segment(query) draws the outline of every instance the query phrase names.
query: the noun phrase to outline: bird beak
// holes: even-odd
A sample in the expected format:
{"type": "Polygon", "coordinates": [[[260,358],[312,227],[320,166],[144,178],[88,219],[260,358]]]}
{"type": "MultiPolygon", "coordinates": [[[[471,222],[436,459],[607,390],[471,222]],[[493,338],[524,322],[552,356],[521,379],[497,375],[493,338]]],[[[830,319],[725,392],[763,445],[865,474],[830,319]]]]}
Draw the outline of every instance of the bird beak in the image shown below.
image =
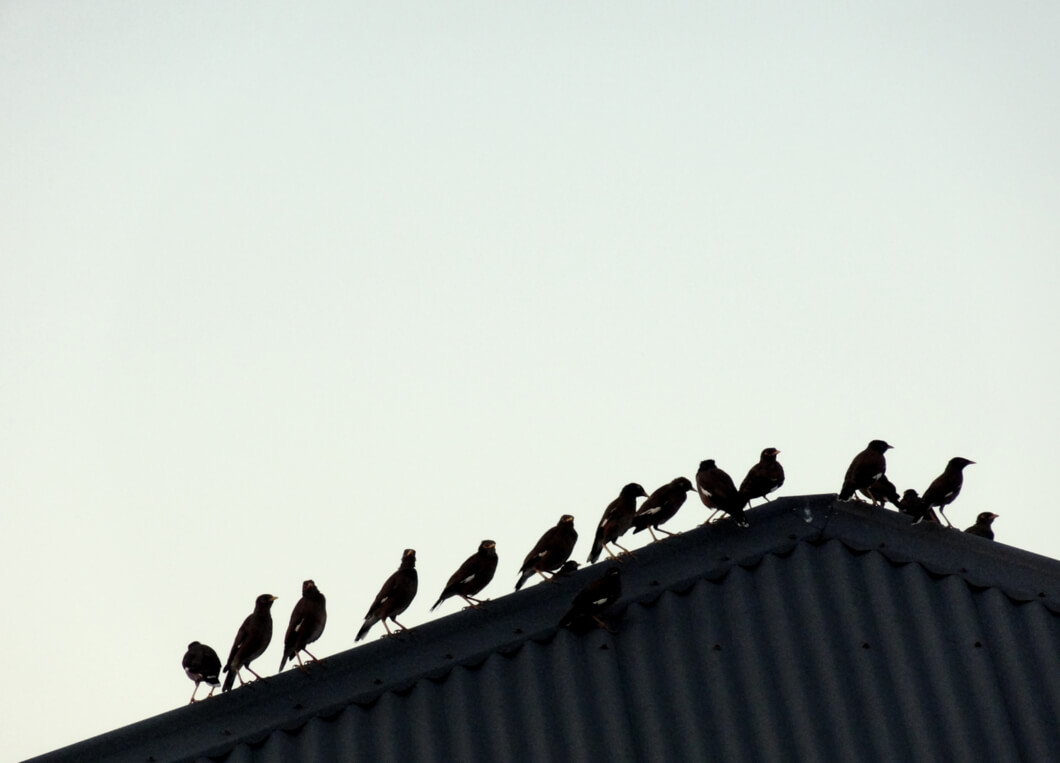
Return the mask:
{"type": "Polygon", "coordinates": [[[270,596],[270,601],[274,601],[278,599],[278,597],[276,596],[270,596]]]}
{"type": "Polygon", "coordinates": [[[997,517],[998,519],[999,515],[995,513],[991,513],[991,517],[996,519],[997,517]]]}

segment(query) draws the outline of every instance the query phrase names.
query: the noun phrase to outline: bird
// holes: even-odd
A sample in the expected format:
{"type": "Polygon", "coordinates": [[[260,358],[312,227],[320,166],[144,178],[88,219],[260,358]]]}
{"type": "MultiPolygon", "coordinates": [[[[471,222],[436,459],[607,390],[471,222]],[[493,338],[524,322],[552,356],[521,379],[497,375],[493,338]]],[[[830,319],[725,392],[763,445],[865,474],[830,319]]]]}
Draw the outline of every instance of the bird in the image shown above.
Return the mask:
{"type": "Polygon", "coordinates": [[[627,554],[631,553],[617,543],[617,539],[631,528],[636,510],[636,497],[648,497],[643,487],[637,483],[629,483],[621,489],[619,496],[608,505],[597,528],[588,561],[592,564],[596,562],[602,550],[607,552],[612,559],[616,558],[608,548],[608,544],[614,545],[627,554]]]}
{"type": "Polygon", "coordinates": [[[719,511],[726,513],[740,526],[745,527],[749,526],[742,508],[746,502],[736,487],[732,479],[728,474],[718,467],[713,459],[701,461],[696,476],[696,482],[699,496],[705,506],[714,510],[708,521],[719,511]]]}
{"type": "Polygon", "coordinates": [[[188,644],[187,650],[183,657],[182,666],[188,678],[194,682],[194,687],[189,704],[194,703],[200,683],[204,681],[211,687],[207,698],[211,697],[213,693],[220,684],[219,676],[221,669],[221,663],[216,651],[209,646],[196,641],[188,644]]]}
{"type": "Polygon", "coordinates": [[[559,569],[555,571],[553,577],[560,576],[566,576],[576,571],[580,566],[578,562],[573,560],[569,560],[564,562],[559,569]]]}
{"type": "Polygon", "coordinates": [[[999,515],[991,512],[982,512],[977,517],[975,524],[965,530],[965,532],[974,535],[985,538],[990,540],[994,540],[994,533],[991,526],[993,522],[999,515]]]}
{"type": "Polygon", "coordinates": [[[746,503],[755,498],[762,498],[768,501],[768,494],[774,492],[783,485],[785,477],[783,466],[776,459],[780,451],[771,447],[762,450],[758,463],[752,466],[746,475],[739,488],[739,492],[746,503]]]}
{"type": "Polygon", "coordinates": [[[925,504],[930,507],[938,507],[939,512],[948,525],[953,526],[944,513],[944,506],[949,505],[960,493],[963,483],[963,469],[968,465],[976,463],[964,457],[955,457],[950,459],[942,474],[934,480],[924,492],[922,498],[925,504]]]}
{"type": "Polygon", "coordinates": [[[893,447],[882,440],[872,440],[865,449],[856,455],[852,461],[845,475],[842,487],[838,495],[838,499],[845,501],[853,497],[856,491],[862,491],[874,481],[885,474],[886,468],[885,452],[893,447]]]}
{"type": "Polygon", "coordinates": [[[241,668],[245,668],[258,679],[262,679],[250,666],[251,662],[265,652],[271,641],[273,626],[270,608],[277,597],[267,594],[261,594],[256,598],[253,612],[247,616],[238,630],[223,671],[227,674],[222,687],[222,693],[230,691],[237,675],[242,686],[244,682],[240,673],[241,668]]]}
{"type": "Polygon", "coordinates": [[[418,576],[415,568],[416,552],[412,549],[405,549],[402,555],[400,566],[385,582],[368,610],[363,623],[354,640],[361,641],[375,623],[382,621],[388,635],[394,635],[385,621],[389,618],[403,631],[408,629],[396,620],[396,616],[403,613],[415,597],[418,586],[418,576]]]}
{"type": "Polygon", "coordinates": [[[617,566],[611,566],[603,576],[591,582],[575,596],[569,608],[559,622],[559,627],[571,627],[580,626],[590,619],[598,626],[611,631],[609,627],[599,616],[620,598],[621,594],[620,572],[617,566]]]}
{"type": "Polygon", "coordinates": [[[579,535],[574,528],[574,517],[568,514],[563,514],[556,525],[546,531],[527,555],[520,569],[520,575],[514,588],[518,591],[535,572],[546,580],[550,579],[544,573],[551,573],[562,567],[569,558],[579,535]]]}
{"type": "Polygon", "coordinates": [[[914,518],[914,524],[924,521],[939,523],[938,517],[933,510],[925,504],[915,489],[908,489],[903,492],[901,499],[897,503],[899,511],[914,518]]]}
{"type": "Polygon", "coordinates": [[[900,501],[895,485],[884,475],[881,475],[860,492],[871,500],[874,505],[885,506],[888,501],[898,508],[900,501]]]}
{"type": "Polygon", "coordinates": [[[476,553],[466,559],[449,579],[438,600],[431,608],[432,612],[446,599],[455,595],[460,596],[473,608],[483,603],[473,596],[479,592],[493,579],[498,563],[494,540],[482,540],[476,553]]]}
{"type": "Polygon", "coordinates": [[[303,651],[314,661],[318,661],[316,657],[308,651],[307,646],[315,641],[321,636],[327,620],[326,605],[326,598],[319,590],[312,579],[302,582],[302,596],[293,609],[284,640],[284,649],[279,670],[282,671],[288,660],[297,659],[299,667],[305,669],[299,653],[303,651]]]}
{"type": "Polygon", "coordinates": [[[633,532],[637,533],[647,529],[654,540],[658,540],[653,530],[657,530],[668,535],[674,534],[662,529],[660,525],[666,522],[674,516],[684,503],[688,492],[694,489],[688,478],[681,476],[655,490],[640,507],[635,513],[632,524],[633,532]]]}

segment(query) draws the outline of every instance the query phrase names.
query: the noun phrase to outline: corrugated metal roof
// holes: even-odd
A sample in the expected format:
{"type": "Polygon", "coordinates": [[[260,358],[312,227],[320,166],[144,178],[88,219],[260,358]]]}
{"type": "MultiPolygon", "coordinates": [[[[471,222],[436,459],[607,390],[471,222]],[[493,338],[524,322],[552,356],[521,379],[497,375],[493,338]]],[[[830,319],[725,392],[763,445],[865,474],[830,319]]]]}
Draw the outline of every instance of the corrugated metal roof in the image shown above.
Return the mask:
{"type": "Polygon", "coordinates": [[[543,584],[494,600],[483,610],[467,610],[421,625],[401,638],[383,639],[330,657],[304,674],[296,670],[42,756],[39,760],[165,761],[200,758],[230,761],[351,760],[888,760],[988,759],[993,761],[1057,759],[1060,742],[1060,562],[937,526],[911,526],[903,515],[825,496],[781,498],[750,513],[751,529],[725,524],[700,528],[646,547],[622,565],[624,594],[613,615],[617,633],[598,630],[582,635],[554,627],[576,591],[603,572],[604,564],[595,565],[556,585],[543,584]]]}

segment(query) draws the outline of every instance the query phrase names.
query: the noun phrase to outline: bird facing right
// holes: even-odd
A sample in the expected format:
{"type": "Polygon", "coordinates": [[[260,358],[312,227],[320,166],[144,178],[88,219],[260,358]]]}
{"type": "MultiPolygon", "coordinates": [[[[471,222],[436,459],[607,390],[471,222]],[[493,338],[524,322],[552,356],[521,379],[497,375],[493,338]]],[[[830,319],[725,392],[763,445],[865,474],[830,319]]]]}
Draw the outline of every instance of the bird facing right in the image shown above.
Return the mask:
{"type": "Polygon", "coordinates": [[[271,641],[273,626],[270,608],[277,597],[267,594],[261,594],[256,598],[254,611],[245,618],[236,635],[227,661],[223,670],[227,674],[222,687],[222,693],[230,691],[237,675],[241,686],[244,682],[239,671],[244,667],[258,679],[262,679],[250,666],[251,662],[263,654],[271,641]]]}
{"type": "Polygon", "coordinates": [[[845,501],[853,497],[856,491],[863,491],[875,481],[884,475],[886,471],[886,463],[885,452],[893,447],[882,440],[872,440],[865,449],[857,454],[853,459],[845,475],[842,486],[837,499],[845,501]]]}
{"type": "Polygon", "coordinates": [[[211,688],[207,697],[211,696],[216,688],[220,685],[219,676],[221,669],[221,664],[217,653],[210,647],[197,641],[192,641],[188,646],[182,661],[182,666],[188,678],[194,682],[194,687],[189,704],[196,702],[196,694],[201,682],[205,681],[211,688]]]}
{"type": "Polygon", "coordinates": [[[602,551],[606,551],[612,559],[616,558],[607,546],[613,545],[628,555],[629,551],[616,542],[632,525],[636,510],[636,498],[648,496],[643,487],[637,483],[628,483],[621,490],[619,496],[608,505],[597,528],[588,561],[592,564],[596,562],[602,551]]]}
{"type": "Polygon", "coordinates": [[[305,580],[302,585],[302,597],[296,604],[292,612],[284,641],[284,651],[279,668],[281,672],[288,660],[297,659],[300,668],[305,668],[299,653],[303,651],[314,661],[318,659],[308,651],[307,646],[317,640],[321,635],[326,624],[326,598],[318,589],[313,580],[305,580]]]}
{"type": "Polygon", "coordinates": [[[950,459],[943,473],[933,481],[923,494],[922,499],[928,507],[938,507],[940,513],[948,525],[953,526],[944,513],[944,507],[953,502],[960,493],[963,483],[963,469],[968,465],[976,463],[964,457],[955,457],[950,459]]]}
{"type": "Polygon", "coordinates": [[[779,489],[784,484],[785,476],[783,467],[777,460],[780,451],[771,447],[765,449],[761,452],[759,462],[752,466],[739,487],[739,492],[748,504],[753,498],[762,498],[768,501],[767,495],[779,489]]]}
{"type": "Polygon", "coordinates": [[[402,614],[410,605],[416,594],[418,586],[418,575],[415,568],[416,552],[412,549],[406,549],[403,553],[399,568],[387,579],[367,612],[363,623],[354,640],[361,641],[375,623],[382,621],[388,635],[394,635],[385,621],[389,618],[403,631],[407,629],[396,620],[397,615],[402,614]]]}
{"type": "Polygon", "coordinates": [[[527,555],[519,571],[520,575],[514,589],[519,590],[535,572],[547,581],[546,573],[553,573],[567,562],[577,541],[578,534],[574,528],[574,517],[568,514],[563,514],[555,525],[546,531],[527,555]]]}
{"type": "Polygon", "coordinates": [[[455,595],[461,597],[472,607],[480,606],[482,602],[473,596],[478,593],[493,579],[498,562],[494,540],[482,540],[477,552],[465,560],[449,579],[438,600],[431,608],[432,612],[446,599],[455,595]]]}
{"type": "Polygon", "coordinates": [[[647,529],[654,540],[659,540],[653,531],[657,530],[667,535],[673,535],[669,531],[663,530],[660,526],[674,516],[684,503],[688,492],[694,489],[689,479],[683,476],[677,478],[656,489],[637,510],[634,516],[632,525],[634,534],[647,529]]]}
{"type": "Polygon", "coordinates": [[[991,512],[982,512],[977,517],[975,524],[965,530],[966,533],[985,538],[990,540],[994,540],[994,533],[991,526],[993,522],[999,515],[991,512]]]}

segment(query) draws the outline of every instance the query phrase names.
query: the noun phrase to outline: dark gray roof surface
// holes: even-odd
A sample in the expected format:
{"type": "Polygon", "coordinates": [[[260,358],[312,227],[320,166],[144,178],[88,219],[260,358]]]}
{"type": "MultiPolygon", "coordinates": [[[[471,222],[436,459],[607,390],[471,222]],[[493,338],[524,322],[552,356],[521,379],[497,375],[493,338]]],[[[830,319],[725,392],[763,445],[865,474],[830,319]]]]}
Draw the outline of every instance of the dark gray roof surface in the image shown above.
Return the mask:
{"type": "Polygon", "coordinates": [[[911,526],[904,515],[823,496],[781,498],[748,513],[753,525],[745,530],[723,521],[647,546],[622,565],[623,595],[612,616],[617,633],[598,630],[582,635],[554,627],[578,589],[604,572],[604,563],[581,570],[559,585],[542,584],[496,599],[483,610],[467,610],[423,624],[400,638],[383,639],[331,656],[305,673],[294,669],[231,693],[160,715],[43,756],[39,760],[161,761],[202,758],[231,761],[386,760],[1030,760],[1058,759],[1060,734],[1060,562],[938,526],[911,526]]]}

